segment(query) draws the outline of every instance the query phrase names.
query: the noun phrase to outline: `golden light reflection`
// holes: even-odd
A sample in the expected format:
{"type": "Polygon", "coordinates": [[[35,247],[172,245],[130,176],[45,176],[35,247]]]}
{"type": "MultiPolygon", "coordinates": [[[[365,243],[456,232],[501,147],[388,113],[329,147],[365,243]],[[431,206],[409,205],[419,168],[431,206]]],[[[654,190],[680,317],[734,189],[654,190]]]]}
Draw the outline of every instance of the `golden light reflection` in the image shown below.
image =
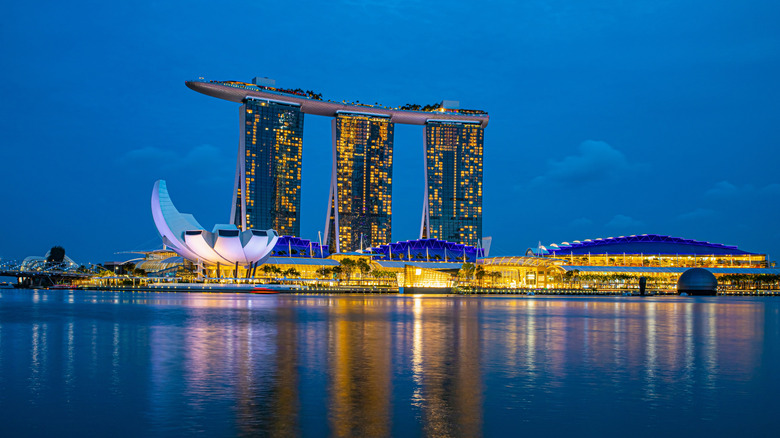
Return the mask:
{"type": "Polygon", "coordinates": [[[480,368],[481,341],[479,319],[475,317],[480,307],[479,301],[467,299],[447,299],[428,297],[413,297],[412,363],[411,367],[414,384],[412,402],[422,411],[424,434],[434,436],[476,436],[480,434],[482,422],[482,392],[480,368]]]}
{"type": "Polygon", "coordinates": [[[348,298],[334,301],[329,309],[332,316],[330,322],[330,332],[328,337],[329,349],[332,353],[329,358],[330,376],[329,392],[330,396],[330,425],[334,436],[388,436],[390,432],[390,413],[392,361],[389,348],[391,341],[389,321],[380,317],[388,302],[363,298],[355,299],[348,298]]]}
{"type": "Polygon", "coordinates": [[[422,299],[418,296],[414,296],[413,314],[414,320],[412,350],[412,374],[415,385],[411,402],[421,408],[422,396],[421,391],[423,370],[422,361],[422,299]]]}

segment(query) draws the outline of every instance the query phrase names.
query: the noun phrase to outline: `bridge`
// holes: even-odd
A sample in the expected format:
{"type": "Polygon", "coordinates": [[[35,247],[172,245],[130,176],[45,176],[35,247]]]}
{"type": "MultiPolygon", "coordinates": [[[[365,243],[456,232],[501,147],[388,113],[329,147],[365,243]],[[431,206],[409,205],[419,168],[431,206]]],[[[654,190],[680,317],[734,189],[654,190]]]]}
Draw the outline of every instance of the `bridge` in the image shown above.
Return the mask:
{"type": "Polygon", "coordinates": [[[94,274],[90,272],[85,272],[82,268],[66,262],[48,262],[44,260],[33,260],[26,263],[15,260],[4,260],[0,262],[0,277],[15,277],[21,287],[47,287],[59,284],[64,284],[71,283],[74,279],[91,278],[94,274]]]}

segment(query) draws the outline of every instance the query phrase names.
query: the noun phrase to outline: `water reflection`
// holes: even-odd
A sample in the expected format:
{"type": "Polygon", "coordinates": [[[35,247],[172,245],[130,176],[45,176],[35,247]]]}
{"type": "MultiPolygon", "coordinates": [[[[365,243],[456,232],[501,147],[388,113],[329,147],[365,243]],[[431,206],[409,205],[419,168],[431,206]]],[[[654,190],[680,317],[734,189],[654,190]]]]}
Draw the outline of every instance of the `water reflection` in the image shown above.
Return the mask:
{"type": "Polygon", "coordinates": [[[591,434],[646,431],[672,420],[684,432],[700,421],[721,432],[737,429],[730,417],[758,418],[755,400],[770,399],[779,388],[772,368],[765,365],[777,359],[780,330],[778,304],[771,300],[754,299],[606,298],[568,299],[396,297],[272,296],[201,294],[75,294],[71,292],[19,291],[4,293],[0,302],[0,411],[9,427],[45,434],[67,428],[75,434],[122,422],[125,435],[203,433],[211,435],[270,436],[465,436],[498,435],[511,426],[513,433],[564,433],[587,426],[591,434]],[[53,412],[53,421],[29,424],[39,409],[53,412]],[[130,423],[119,411],[143,413],[130,423]],[[642,412],[642,417],[621,416],[618,412],[642,412]],[[765,340],[767,326],[773,341],[765,340]]]}
{"type": "Polygon", "coordinates": [[[329,378],[328,399],[330,429],[337,436],[386,436],[390,433],[391,373],[391,334],[390,322],[381,317],[386,311],[387,300],[383,300],[346,298],[342,300],[333,300],[329,302],[329,332],[327,337],[329,378]]]}
{"type": "Polygon", "coordinates": [[[481,349],[480,325],[478,315],[481,301],[457,299],[449,302],[435,301],[422,301],[426,305],[443,308],[442,316],[438,316],[435,312],[422,312],[423,361],[421,381],[422,392],[423,429],[426,435],[441,436],[477,436],[481,434],[482,410],[482,396],[481,373],[479,361],[481,349]]]}

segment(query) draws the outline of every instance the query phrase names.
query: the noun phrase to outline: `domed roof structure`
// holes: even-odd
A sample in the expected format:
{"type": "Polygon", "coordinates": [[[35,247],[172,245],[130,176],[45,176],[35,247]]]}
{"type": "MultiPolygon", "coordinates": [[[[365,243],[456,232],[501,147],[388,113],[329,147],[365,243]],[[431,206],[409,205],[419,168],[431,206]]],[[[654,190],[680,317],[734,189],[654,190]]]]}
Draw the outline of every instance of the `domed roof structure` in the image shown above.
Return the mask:
{"type": "Polygon", "coordinates": [[[168,194],[166,182],[158,179],[154,186],[151,202],[152,212],[155,224],[164,243],[181,256],[192,261],[198,260],[212,264],[222,263],[227,264],[262,264],[270,255],[278,238],[274,230],[249,230],[241,231],[234,225],[215,225],[211,232],[205,230],[191,214],[182,214],[174,206],[168,194]]]}
{"type": "Polygon", "coordinates": [[[649,234],[590,239],[548,245],[545,249],[547,254],[554,256],[559,256],[597,254],[642,254],[713,255],[742,255],[755,254],[739,249],[735,246],[663,235],[649,234]]]}
{"type": "Polygon", "coordinates": [[[716,295],[717,289],[717,279],[711,272],[703,268],[692,268],[685,271],[678,280],[677,285],[678,293],[686,293],[690,295],[716,295]]]}

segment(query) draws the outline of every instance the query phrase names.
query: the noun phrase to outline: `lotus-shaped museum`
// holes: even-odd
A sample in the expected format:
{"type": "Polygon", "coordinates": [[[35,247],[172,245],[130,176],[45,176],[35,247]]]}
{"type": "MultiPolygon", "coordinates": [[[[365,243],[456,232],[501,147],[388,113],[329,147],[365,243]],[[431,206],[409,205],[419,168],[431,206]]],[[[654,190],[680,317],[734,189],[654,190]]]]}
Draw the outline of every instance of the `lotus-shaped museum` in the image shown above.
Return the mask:
{"type": "Polygon", "coordinates": [[[158,180],[154,186],[151,202],[152,213],[156,227],[164,243],[183,257],[192,261],[210,264],[224,264],[259,265],[265,262],[273,249],[278,237],[274,230],[257,230],[253,229],[241,231],[233,224],[216,224],[211,232],[205,230],[191,214],[182,214],[176,209],[169,196],[165,180],[158,180]]]}

